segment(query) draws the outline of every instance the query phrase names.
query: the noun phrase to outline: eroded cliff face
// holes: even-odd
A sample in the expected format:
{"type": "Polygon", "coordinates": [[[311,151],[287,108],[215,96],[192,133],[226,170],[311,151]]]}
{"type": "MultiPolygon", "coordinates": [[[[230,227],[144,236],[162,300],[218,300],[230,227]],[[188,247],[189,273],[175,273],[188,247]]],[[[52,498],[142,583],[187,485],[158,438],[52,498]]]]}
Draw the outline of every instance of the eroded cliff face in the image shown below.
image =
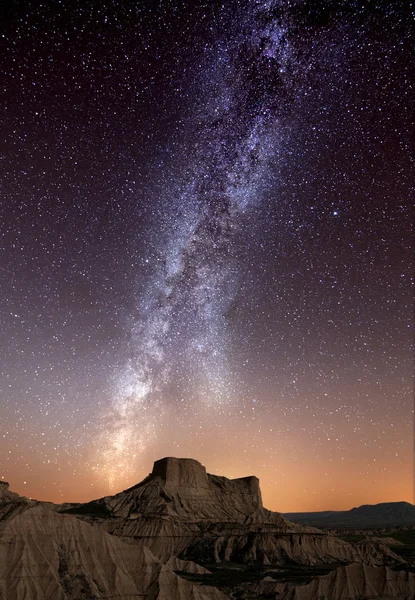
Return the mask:
{"type": "Polygon", "coordinates": [[[17,494],[9,490],[9,483],[4,481],[0,481],[0,502],[4,502],[6,501],[11,502],[20,500],[24,499],[17,494]]]}
{"type": "Polygon", "coordinates": [[[0,521],[9,517],[14,514],[17,514],[23,510],[28,506],[35,503],[28,498],[19,496],[18,494],[13,492],[9,490],[9,482],[0,481],[0,521]]]}
{"type": "MultiPolygon", "coordinates": [[[[255,476],[231,480],[224,477],[207,474],[205,467],[195,460],[168,457],[155,462],[152,473],[141,483],[115,496],[103,498],[100,502],[106,506],[115,517],[134,518],[141,516],[163,515],[174,517],[186,522],[210,521],[257,522],[269,521],[271,513],[263,508],[259,482],[255,476]]],[[[295,530],[302,530],[302,526],[292,525],[295,530]]],[[[280,521],[282,527],[284,521],[281,516],[280,521]]]]}
{"type": "Polygon", "coordinates": [[[332,534],[290,523],[280,515],[263,508],[258,478],[250,477],[233,480],[208,474],[199,462],[189,459],[165,458],[155,463],[152,473],[141,483],[121,493],[82,505],[56,505],[24,498],[10,491],[6,483],[0,484],[0,600],[89,600],[93,598],[116,598],[128,600],[223,600],[235,597],[250,599],[266,597],[277,600],[313,600],[318,597],[327,600],[415,600],[415,575],[408,566],[394,570],[405,562],[380,540],[368,538],[357,544],[349,544],[332,534]],[[275,581],[271,576],[231,588],[226,583],[226,564],[236,564],[242,569],[259,569],[295,565],[312,570],[317,565],[326,565],[334,570],[324,577],[311,577],[300,585],[285,580],[275,581]],[[218,590],[215,577],[203,564],[223,572],[218,590]]]}
{"type": "Polygon", "coordinates": [[[275,530],[256,531],[247,529],[236,531],[226,531],[217,528],[213,531],[207,531],[201,536],[194,539],[189,546],[181,552],[181,556],[203,563],[208,563],[236,562],[246,564],[285,565],[287,561],[301,565],[319,565],[329,563],[337,563],[364,562],[370,565],[396,565],[404,563],[404,560],[379,541],[351,544],[334,536],[315,533],[286,533],[275,530]]]}
{"type": "Polygon", "coordinates": [[[174,491],[181,487],[186,488],[195,488],[201,493],[205,490],[209,489],[209,482],[205,467],[196,460],[187,458],[183,459],[172,457],[166,457],[155,462],[153,466],[152,476],[160,478],[166,487],[174,491]]]}
{"type": "Polygon", "coordinates": [[[311,582],[305,585],[297,586],[288,584],[283,585],[270,581],[264,581],[254,586],[250,586],[250,593],[254,593],[260,597],[265,597],[277,600],[392,600],[415,600],[415,574],[402,571],[397,572],[387,567],[376,567],[358,563],[354,563],[347,566],[340,567],[325,576],[313,578],[311,582]]]}
{"type": "Polygon", "coordinates": [[[86,519],[95,519],[90,515],[100,515],[95,520],[107,531],[128,542],[140,545],[145,544],[164,561],[172,554],[189,558],[196,556],[205,562],[229,560],[232,554],[242,556],[248,561],[263,561],[261,552],[240,552],[240,547],[249,544],[245,538],[254,534],[262,539],[266,534],[316,532],[320,535],[318,530],[291,523],[277,513],[264,509],[258,478],[252,476],[232,480],[207,473],[205,467],[195,460],[169,457],[156,461],[151,474],[139,484],[114,496],[106,497],[89,504],[89,517],[85,507],[75,507],[70,512],[83,513],[86,519]],[[222,549],[224,545],[228,546],[227,550],[222,549]],[[229,550],[233,545],[235,552],[229,550]]]}
{"type": "Polygon", "coordinates": [[[309,565],[363,561],[371,565],[399,564],[403,560],[379,542],[354,545],[314,528],[291,523],[279,514],[263,508],[259,479],[253,476],[232,480],[207,473],[205,467],[195,460],[168,457],[155,462],[152,472],[144,481],[121,493],[90,503],[90,515],[106,514],[108,518],[83,515],[88,519],[97,523],[108,532],[129,543],[147,547],[162,560],[167,560],[171,555],[205,564],[228,562],[237,562],[245,564],[283,564],[288,560],[298,564],[309,565]]]}
{"type": "Polygon", "coordinates": [[[60,514],[39,504],[25,504],[23,510],[16,512],[0,522],[0,599],[5,600],[78,600],[109,598],[136,600],[188,599],[195,600],[225,600],[226,596],[214,588],[205,586],[201,587],[178,576],[173,569],[198,573],[200,568],[192,563],[179,561],[165,564],[155,557],[148,548],[129,545],[118,538],[73,516],[60,514]]]}

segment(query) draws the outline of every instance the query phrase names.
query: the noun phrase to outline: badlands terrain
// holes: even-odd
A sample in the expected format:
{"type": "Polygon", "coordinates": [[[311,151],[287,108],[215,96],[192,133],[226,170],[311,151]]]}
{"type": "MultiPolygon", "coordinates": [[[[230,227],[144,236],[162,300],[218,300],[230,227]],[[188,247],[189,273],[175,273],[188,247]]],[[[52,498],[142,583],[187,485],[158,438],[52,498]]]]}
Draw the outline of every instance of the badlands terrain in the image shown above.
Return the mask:
{"type": "Polygon", "coordinates": [[[0,483],[0,600],[82,600],[103,599],[146,600],[260,600],[415,600],[415,532],[412,527],[377,530],[323,530],[301,523],[295,523],[263,507],[258,478],[250,477],[231,480],[207,473],[201,464],[191,459],[165,458],[155,463],[151,474],[142,482],[123,492],[84,504],[55,504],[28,499],[10,491],[7,483],[0,483]]]}

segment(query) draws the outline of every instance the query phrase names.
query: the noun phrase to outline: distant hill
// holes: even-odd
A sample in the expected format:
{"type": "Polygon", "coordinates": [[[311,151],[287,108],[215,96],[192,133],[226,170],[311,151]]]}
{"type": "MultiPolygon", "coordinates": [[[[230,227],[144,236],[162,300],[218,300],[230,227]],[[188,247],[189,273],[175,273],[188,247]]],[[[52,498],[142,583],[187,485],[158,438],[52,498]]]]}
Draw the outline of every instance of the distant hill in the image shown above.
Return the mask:
{"type": "Polygon", "coordinates": [[[319,527],[328,528],[341,528],[345,527],[360,528],[392,527],[394,526],[415,525],[415,506],[407,502],[391,502],[389,503],[381,503],[373,505],[363,505],[352,509],[348,511],[329,511],[302,513],[284,513],[283,516],[293,522],[319,527]]]}

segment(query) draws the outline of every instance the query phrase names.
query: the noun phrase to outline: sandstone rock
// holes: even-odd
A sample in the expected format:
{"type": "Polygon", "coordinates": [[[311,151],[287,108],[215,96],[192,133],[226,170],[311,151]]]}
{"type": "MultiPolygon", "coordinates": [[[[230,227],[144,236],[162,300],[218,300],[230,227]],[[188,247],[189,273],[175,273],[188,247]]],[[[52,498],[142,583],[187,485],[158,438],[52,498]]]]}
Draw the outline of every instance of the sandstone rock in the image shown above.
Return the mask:
{"type": "MultiPolygon", "coordinates": [[[[142,482],[131,488],[114,496],[104,498],[97,502],[105,505],[114,516],[138,518],[139,516],[164,515],[195,522],[204,521],[259,522],[268,521],[272,513],[263,508],[259,481],[255,476],[231,480],[224,477],[207,474],[205,467],[195,460],[168,457],[155,462],[152,473],[142,482]]],[[[301,526],[291,524],[278,515],[281,526],[285,525],[301,531],[301,526]]]]}
{"type": "Polygon", "coordinates": [[[83,514],[90,509],[90,521],[98,524],[108,532],[119,537],[124,541],[141,546],[146,545],[163,562],[167,561],[172,555],[199,563],[237,561],[242,563],[283,564],[288,560],[301,564],[313,565],[324,563],[362,561],[375,565],[403,563],[402,559],[385,546],[368,542],[357,546],[314,528],[291,523],[278,513],[263,508],[259,482],[256,477],[248,477],[232,480],[207,473],[205,467],[195,460],[168,457],[155,462],[152,473],[140,483],[123,492],[72,509],[83,514]],[[105,516],[96,519],[93,514],[105,516]]]}
{"type": "Polygon", "coordinates": [[[275,598],[279,600],[391,600],[415,600],[415,574],[404,571],[394,571],[386,567],[375,567],[359,563],[354,563],[347,566],[341,567],[325,576],[314,578],[309,584],[300,586],[291,586],[281,594],[276,590],[275,598]]]}
{"type": "Polygon", "coordinates": [[[191,459],[166,458],[156,462],[152,472],[143,482],[121,493],[84,504],[57,505],[31,500],[10,492],[6,483],[0,484],[0,600],[85,600],[105,598],[133,600],[224,600],[228,597],[214,587],[194,583],[188,579],[212,578],[210,572],[200,564],[236,562],[244,564],[277,565],[314,565],[340,563],[346,565],[324,577],[316,577],[310,583],[296,586],[266,577],[260,582],[243,585],[240,597],[253,598],[263,596],[280,600],[348,600],[352,599],[415,600],[413,590],[415,575],[406,570],[392,571],[386,565],[398,565],[405,562],[385,545],[385,539],[368,536],[357,544],[347,543],[333,534],[289,522],[279,514],[263,508],[258,478],[249,477],[233,480],[208,474],[203,466],[191,459]]]}
{"type": "Polygon", "coordinates": [[[0,481],[0,520],[7,518],[7,517],[22,511],[26,509],[30,505],[34,505],[37,503],[25,497],[18,496],[18,494],[10,491],[8,482],[0,481]]]}
{"type": "Polygon", "coordinates": [[[220,534],[217,527],[213,533],[205,531],[203,535],[195,539],[183,553],[183,557],[190,558],[200,563],[221,562],[231,561],[245,563],[261,563],[265,565],[284,565],[287,561],[305,565],[314,565],[328,563],[362,561],[370,565],[401,564],[405,561],[380,542],[368,541],[353,545],[333,536],[317,533],[290,533],[268,530],[259,532],[246,530],[226,531],[220,534]]]}
{"type": "Polygon", "coordinates": [[[376,543],[378,542],[388,546],[403,546],[404,544],[396,539],[392,537],[384,537],[370,536],[366,536],[363,541],[368,542],[376,543]]]}
{"type": "Polygon", "coordinates": [[[211,574],[211,571],[192,561],[185,561],[181,560],[172,555],[166,563],[173,571],[184,572],[194,574],[200,574],[204,575],[207,574],[211,574]]]}
{"type": "Polygon", "coordinates": [[[107,534],[100,527],[93,527],[73,516],[60,514],[38,505],[30,507],[0,522],[0,600],[7,600],[79,600],[109,598],[119,598],[125,600],[161,599],[223,600],[227,597],[214,588],[203,588],[180,578],[169,565],[164,565],[146,548],[139,548],[126,544],[116,537],[107,534]]]}

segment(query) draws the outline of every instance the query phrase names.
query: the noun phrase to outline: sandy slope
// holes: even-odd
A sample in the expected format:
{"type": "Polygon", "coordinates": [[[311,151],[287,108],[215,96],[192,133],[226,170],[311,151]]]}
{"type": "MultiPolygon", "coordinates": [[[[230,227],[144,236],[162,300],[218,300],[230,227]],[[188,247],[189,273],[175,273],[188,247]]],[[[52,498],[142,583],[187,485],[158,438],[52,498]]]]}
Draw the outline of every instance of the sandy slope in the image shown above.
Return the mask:
{"type": "MultiPolygon", "coordinates": [[[[0,599],[5,600],[72,600],[96,598],[121,598],[125,600],[151,599],[156,600],[166,599],[223,600],[225,596],[213,588],[201,587],[184,580],[175,574],[171,566],[162,564],[148,549],[131,546],[108,534],[99,527],[94,527],[70,515],[61,515],[42,506],[27,506],[24,511],[14,511],[12,516],[0,522],[0,599]]],[[[186,565],[172,564],[174,568],[181,566],[186,571],[186,565]]]]}

